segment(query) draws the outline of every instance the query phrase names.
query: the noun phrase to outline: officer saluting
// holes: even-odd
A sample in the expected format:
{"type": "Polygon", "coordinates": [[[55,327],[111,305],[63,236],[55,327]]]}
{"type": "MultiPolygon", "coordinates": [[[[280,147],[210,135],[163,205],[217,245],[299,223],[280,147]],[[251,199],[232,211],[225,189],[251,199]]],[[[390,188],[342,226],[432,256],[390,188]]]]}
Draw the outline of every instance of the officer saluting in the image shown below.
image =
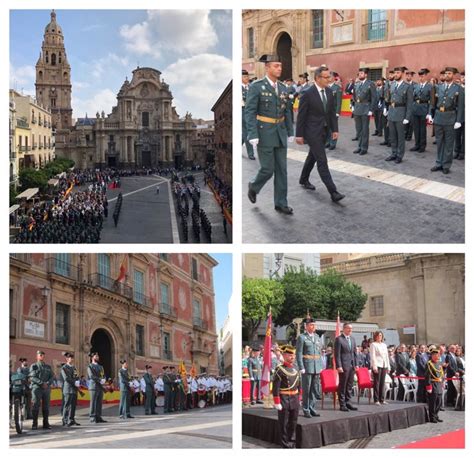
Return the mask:
{"type": "Polygon", "coordinates": [[[375,85],[373,82],[367,79],[369,68],[359,68],[358,79],[359,77],[359,82],[355,86],[353,94],[353,101],[354,107],[353,114],[356,127],[356,136],[359,142],[358,147],[353,153],[363,155],[367,154],[369,141],[369,128],[370,118],[374,112],[377,104],[377,97],[375,85]]]}
{"type": "Polygon", "coordinates": [[[134,418],[130,413],[130,379],[128,371],[128,364],[126,360],[120,360],[120,363],[122,366],[118,373],[118,375],[120,394],[119,416],[121,419],[130,418],[134,418]]]}
{"type": "Polygon", "coordinates": [[[414,90],[413,119],[413,127],[415,139],[415,143],[414,147],[410,148],[410,151],[416,151],[420,153],[424,152],[426,147],[427,141],[426,116],[428,115],[432,88],[431,83],[427,81],[429,72],[428,68],[423,68],[418,71],[419,78],[419,82],[415,85],[414,90]]]}
{"type": "Polygon", "coordinates": [[[298,370],[293,365],[295,358],[296,349],[290,345],[286,345],[281,347],[284,363],[276,367],[273,379],[273,384],[272,391],[275,407],[278,411],[278,419],[280,434],[280,443],[283,448],[295,448],[295,443],[291,440],[296,429],[299,409],[299,398],[300,376],[298,370]]]}
{"type": "Polygon", "coordinates": [[[413,102],[413,86],[404,81],[403,76],[407,67],[394,67],[395,72],[394,79],[390,87],[389,100],[388,116],[390,135],[390,139],[392,154],[384,160],[388,161],[395,161],[395,163],[401,163],[405,152],[406,133],[404,126],[410,122],[413,102]]]}
{"type": "Polygon", "coordinates": [[[426,389],[428,398],[429,418],[430,422],[434,423],[443,422],[439,417],[438,414],[442,404],[442,399],[444,379],[444,372],[443,367],[440,361],[440,356],[439,349],[433,345],[429,349],[431,357],[427,364],[425,375],[426,389]]]}
{"type": "Polygon", "coordinates": [[[143,377],[145,384],[145,415],[156,415],[155,406],[154,382],[153,377],[151,373],[152,365],[145,365],[146,371],[143,377]]]}
{"type": "Polygon", "coordinates": [[[87,372],[89,381],[90,403],[90,423],[103,423],[107,422],[102,418],[102,403],[104,391],[103,385],[105,384],[105,375],[103,367],[99,363],[99,356],[98,352],[92,352],[88,354],[92,362],[88,365],[87,372]]]}
{"type": "Polygon", "coordinates": [[[63,416],[62,420],[64,425],[69,427],[75,425],[80,426],[80,424],[75,421],[75,414],[77,403],[77,398],[80,385],[79,377],[76,368],[73,364],[74,354],[70,352],[64,352],[63,354],[66,359],[66,363],[62,366],[61,373],[63,381],[63,385],[62,389],[64,402],[63,403],[63,416]]]}
{"type": "Polygon", "coordinates": [[[282,83],[278,81],[282,71],[282,64],[278,55],[263,55],[258,61],[265,63],[266,75],[263,79],[257,80],[250,86],[247,96],[245,114],[249,142],[253,148],[257,149],[260,163],[260,168],[255,178],[249,183],[248,198],[252,203],[256,203],[257,195],[266,183],[274,176],[274,202],[275,210],[281,213],[289,215],[293,213],[293,209],[288,206],[287,195],[287,141],[292,142],[294,133],[292,118],[292,104],[289,98],[288,88],[282,83]]]}
{"type": "Polygon", "coordinates": [[[304,416],[308,418],[321,416],[316,411],[316,403],[319,385],[319,375],[322,370],[322,362],[321,357],[322,343],[320,337],[315,333],[316,327],[316,323],[314,319],[308,316],[305,320],[305,332],[298,337],[296,354],[297,364],[302,376],[302,387],[303,395],[302,404],[304,416]]]}
{"type": "Polygon", "coordinates": [[[442,170],[443,174],[448,174],[452,164],[455,134],[455,130],[460,128],[464,119],[464,91],[459,84],[453,82],[454,75],[458,73],[457,69],[453,67],[445,67],[445,82],[436,86],[434,92],[434,99],[430,108],[431,112],[427,117],[430,124],[434,123],[437,149],[437,155],[436,164],[431,169],[433,172],[442,170]]]}
{"type": "Polygon", "coordinates": [[[29,373],[29,376],[31,380],[32,398],[33,405],[32,408],[32,416],[33,418],[32,429],[36,430],[38,426],[38,420],[40,403],[42,407],[43,423],[43,429],[51,429],[48,419],[49,415],[50,397],[50,391],[54,376],[51,366],[44,362],[45,353],[41,350],[37,350],[37,362],[31,365],[29,373]]]}

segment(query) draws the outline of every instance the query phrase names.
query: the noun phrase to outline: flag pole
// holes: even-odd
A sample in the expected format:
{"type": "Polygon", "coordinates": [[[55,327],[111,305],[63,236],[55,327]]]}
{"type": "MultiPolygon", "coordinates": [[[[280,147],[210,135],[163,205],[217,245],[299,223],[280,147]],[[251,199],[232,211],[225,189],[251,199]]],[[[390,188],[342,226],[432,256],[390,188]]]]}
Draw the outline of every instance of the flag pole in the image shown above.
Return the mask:
{"type": "Polygon", "coordinates": [[[271,379],[271,364],[272,360],[271,356],[272,338],[272,318],[271,305],[269,308],[269,312],[267,316],[267,323],[265,340],[264,345],[264,360],[262,378],[262,384],[265,383],[264,387],[261,387],[261,391],[265,390],[262,393],[263,397],[263,408],[268,409],[273,409],[273,402],[270,389],[271,379]]]}

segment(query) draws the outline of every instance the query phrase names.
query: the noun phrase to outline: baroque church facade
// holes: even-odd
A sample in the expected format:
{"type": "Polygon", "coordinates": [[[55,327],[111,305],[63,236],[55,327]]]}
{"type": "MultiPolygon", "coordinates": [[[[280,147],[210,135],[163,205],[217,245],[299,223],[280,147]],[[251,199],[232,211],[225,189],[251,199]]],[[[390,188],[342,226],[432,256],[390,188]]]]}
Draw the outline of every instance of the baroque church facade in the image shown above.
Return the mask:
{"type": "Polygon", "coordinates": [[[50,107],[56,134],[56,155],[74,160],[77,168],[121,167],[125,168],[146,167],[178,167],[192,164],[193,155],[192,143],[195,127],[190,112],[181,119],[173,105],[173,94],[161,76],[161,72],[155,69],[138,67],[134,70],[130,81],[126,78],[117,95],[117,104],[107,116],[104,111],[92,117],[79,118],[73,124],[71,100],[71,69],[67,59],[62,30],[56,20],[56,13],[52,10],[50,23],[46,26],[40,57],[36,66],[36,98],[45,106],[50,107]]]}

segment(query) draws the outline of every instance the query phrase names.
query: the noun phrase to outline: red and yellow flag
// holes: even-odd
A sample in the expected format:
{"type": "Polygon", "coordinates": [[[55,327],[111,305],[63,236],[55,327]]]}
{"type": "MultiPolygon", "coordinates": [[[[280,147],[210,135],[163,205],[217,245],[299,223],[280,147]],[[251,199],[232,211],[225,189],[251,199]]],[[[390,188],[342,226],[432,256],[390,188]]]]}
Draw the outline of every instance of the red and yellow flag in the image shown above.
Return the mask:
{"type": "Polygon", "coordinates": [[[261,393],[264,397],[270,395],[271,368],[272,364],[272,318],[271,307],[270,307],[268,315],[266,331],[263,354],[263,366],[261,386],[261,393]]]}
{"type": "Polygon", "coordinates": [[[122,282],[125,280],[127,271],[126,269],[126,265],[127,255],[125,255],[122,262],[120,267],[118,279],[117,277],[116,281],[118,282],[122,282]]]}

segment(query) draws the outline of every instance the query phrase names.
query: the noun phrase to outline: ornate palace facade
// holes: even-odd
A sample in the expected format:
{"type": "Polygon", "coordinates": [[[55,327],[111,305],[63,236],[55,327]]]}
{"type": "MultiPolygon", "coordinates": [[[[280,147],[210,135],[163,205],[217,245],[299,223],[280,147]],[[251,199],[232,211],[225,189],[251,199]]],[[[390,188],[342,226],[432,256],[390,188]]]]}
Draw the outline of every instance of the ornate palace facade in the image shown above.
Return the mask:
{"type": "Polygon", "coordinates": [[[215,308],[212,270],[218,263],[206,254],[12,254],[10,258],[10,351],[12,367],[17,367],[19,357],[27,357],[29,361],[35,360],[36,349],[44,349],[48,361],[56,368],[63,360],[62,351],[75,351],[77,369],[83,374],[88,363],[88,352],[92,349],[99,352],[107,375],[115,378],[121,358],[128,359],[132,374],[144,373],[146,364],[152,364],[155,372],[165,365],[185,363],[188,370],[194,362],[196,371],[217,374],[218,368],[217,335],[215,331],[215,308]]]}

